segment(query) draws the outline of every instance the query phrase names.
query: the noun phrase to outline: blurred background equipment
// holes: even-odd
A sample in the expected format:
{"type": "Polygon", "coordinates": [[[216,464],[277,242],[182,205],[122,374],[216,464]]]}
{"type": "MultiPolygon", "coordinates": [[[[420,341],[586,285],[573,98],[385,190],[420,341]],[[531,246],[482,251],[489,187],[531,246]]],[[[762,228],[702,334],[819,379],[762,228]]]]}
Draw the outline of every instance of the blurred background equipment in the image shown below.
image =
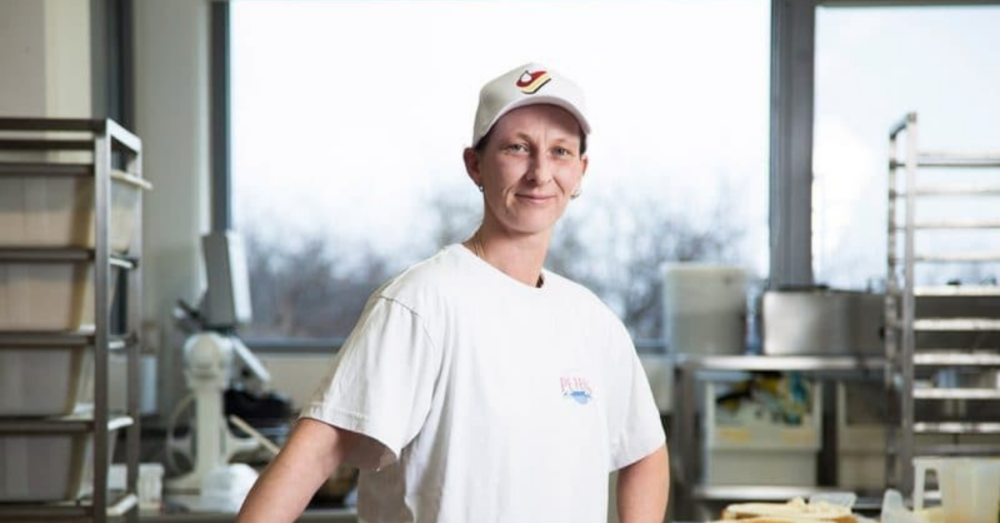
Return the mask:
{"type": "Polygon", "coordinates": [[[821,444],[821,396],[818,388],[797,373],[753,373],[748,380],[727,384],[711,382],[706,385],[704,422],[705,446],[705,483],[715,485],[774,485],[807,486],[816,484],[817,457],[821,444]]]}
{"type": "Polygon", "coordinates": [[[666,264],[663,296],[665,320],[664,331],[669,351],[675,354],[683,353],[698,354],[743,354],[745,345],[746,325],[746,292],[747,276],[741,268],[729,266],[691,263],[666,264]]]}
{"type": "Polygon", "coordinates": [[[764,293],[762,306],[763,352],[768,355],[881,355],[884,349],[882,337],[882,315],[884,296],[873,293],[832,289],[820,286],[770,290],[764,293]]]}
{"type": "Polygon", "coordinates": [[[229,429],[223,404],[225,391],[234,385],[261,388],[270,381],[269,373],[235,333],[237,327],[251,319],[250,293],[242,242],[234,232],[212,233],[203,237],[204,259],[209,286],[199,308],[180,303],[177,319],[192,332],[184,346],[186,384],[191,392],[177,407],[168,424],[168,456],[171,462],[175,446],[172,440],[175,425],[180,413],[193,401],[195,405],[193,468],[185,474],[167,481],[168,490],[200,493],[203,507],[229,511],[233,506],[232,500],[242,501],[257,474],[246,466],[229,465],[236,453],[257,449],[261,445],[258,439],[238,437],[229,429]]]}

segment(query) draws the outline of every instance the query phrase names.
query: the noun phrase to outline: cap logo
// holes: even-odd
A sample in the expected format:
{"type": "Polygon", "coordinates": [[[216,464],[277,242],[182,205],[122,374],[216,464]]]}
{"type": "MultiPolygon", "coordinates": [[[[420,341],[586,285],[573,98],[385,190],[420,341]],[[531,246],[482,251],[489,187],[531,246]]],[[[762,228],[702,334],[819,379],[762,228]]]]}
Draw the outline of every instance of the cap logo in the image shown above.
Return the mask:
{"type": "Polygon", "coordinates": [[[551,80],[551,77],[548,72],[543,70],[531,72],[526,69],[515,84],[524,94],[533,94],[551,80]]]}

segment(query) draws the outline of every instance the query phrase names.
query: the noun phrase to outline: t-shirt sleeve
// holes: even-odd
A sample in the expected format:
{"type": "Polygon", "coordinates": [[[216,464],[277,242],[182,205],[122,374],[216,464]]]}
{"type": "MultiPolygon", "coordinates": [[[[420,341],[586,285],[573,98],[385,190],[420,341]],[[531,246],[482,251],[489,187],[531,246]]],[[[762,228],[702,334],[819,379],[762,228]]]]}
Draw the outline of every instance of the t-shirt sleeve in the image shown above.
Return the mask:
{"type": "Polygon", "coordinates": [[[616,371],[617,381],[611,384],[619,393],[616,398],[617,403],[611,412],[619,414],[613,418],[618,422],[611,425],[611,471],[618,470],[635,462],[652,453],[665,443],[665,435],[659,413],[644,370],[629,336],[623,325],[614,337],[615,350],[620,351],[616,371]]]}
{"type": "Polygon", "coordinates": [[[378,469],[399,459],[401,449],[416,436],[428,415],[435,385],[440,369],[441,354],[438,346],[430,338],[421,317],[405,306],[389,298],[376,297],[369,304],[355,328],[334,360],[331,371],[300,415],[366,436],[353,452],[344,458],[344,464],[365,469],[378,469]]]}

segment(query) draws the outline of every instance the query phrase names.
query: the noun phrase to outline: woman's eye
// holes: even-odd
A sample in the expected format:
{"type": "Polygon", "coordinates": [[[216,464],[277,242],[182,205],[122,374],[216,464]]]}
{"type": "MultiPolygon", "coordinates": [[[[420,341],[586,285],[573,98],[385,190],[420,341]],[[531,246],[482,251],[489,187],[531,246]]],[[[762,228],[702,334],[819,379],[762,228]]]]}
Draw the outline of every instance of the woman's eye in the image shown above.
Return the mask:
{"type": "Polygon", "coordinates": [[[571,156],[572,152],[569,150],[565,148],[561,147],[557,147],[554,149],[554,153],[558,156],[571,156]]]}
{"type": "Polygon", "coordinates": [[[507,149],[513,152],[524,152],[528,151],[528,147],[525,144],[519,143],[515,144],[512,144],[508,146],[507,145],[507,149]]]}

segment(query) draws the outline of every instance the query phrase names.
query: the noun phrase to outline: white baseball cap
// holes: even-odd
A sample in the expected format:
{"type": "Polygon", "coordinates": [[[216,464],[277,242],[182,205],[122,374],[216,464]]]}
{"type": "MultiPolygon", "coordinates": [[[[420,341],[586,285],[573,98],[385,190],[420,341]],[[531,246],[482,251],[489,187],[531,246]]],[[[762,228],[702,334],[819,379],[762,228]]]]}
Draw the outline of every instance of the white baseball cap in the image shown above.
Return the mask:
{"type": "Polygon", "coordinates": [[[590,135],[590,126],[585,115],[585,106],[582,91],[575,83],[551,69],[536,63],[529,63],[508,72],[485,84],[480,93],[479,103],[475,118],[472,144],[474,148],[501,117],[512,110],[521,107],[538,104],[551,104],[565,109],[576,118],[585,134],[590,135]]]}

